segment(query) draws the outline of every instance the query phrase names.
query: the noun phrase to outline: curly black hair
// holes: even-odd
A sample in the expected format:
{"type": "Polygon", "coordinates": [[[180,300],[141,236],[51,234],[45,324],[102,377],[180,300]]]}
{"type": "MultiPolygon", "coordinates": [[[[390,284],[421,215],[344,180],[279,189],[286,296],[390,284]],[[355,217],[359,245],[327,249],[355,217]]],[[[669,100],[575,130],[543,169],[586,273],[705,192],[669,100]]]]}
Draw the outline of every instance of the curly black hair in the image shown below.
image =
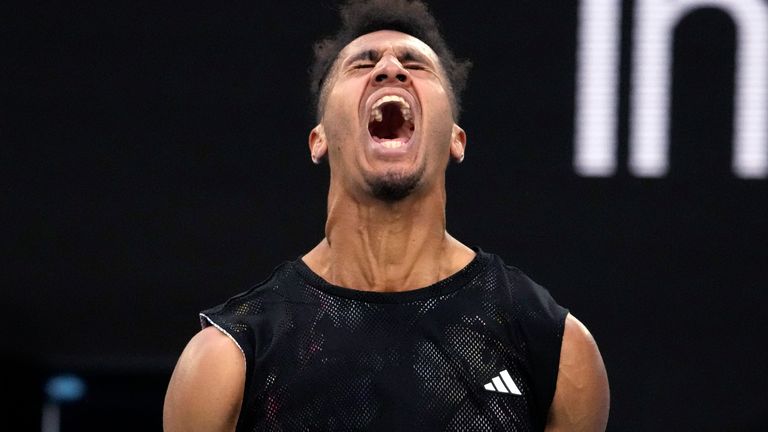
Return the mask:
{"type": "Polygon", "coordinates": [[[342,26],[335,36],[318,41],[314,46],[314,61],[310,70],[312,102],[315,108],[316,121],[321,121],[327,83],[326,78],[331,72],[340,51],[352,41],[362,35],[380,30],[395,30],[414,36],[430,46],[439,59],[450,84],[449,90],[454,116],[457,120],[460,112],[460,99],[463,92],[471,65],[470,61],[456,59],[440,33],[437,22],[423,2],[419,0],[349,0],[339,11],[342,22],[342,26]]]}

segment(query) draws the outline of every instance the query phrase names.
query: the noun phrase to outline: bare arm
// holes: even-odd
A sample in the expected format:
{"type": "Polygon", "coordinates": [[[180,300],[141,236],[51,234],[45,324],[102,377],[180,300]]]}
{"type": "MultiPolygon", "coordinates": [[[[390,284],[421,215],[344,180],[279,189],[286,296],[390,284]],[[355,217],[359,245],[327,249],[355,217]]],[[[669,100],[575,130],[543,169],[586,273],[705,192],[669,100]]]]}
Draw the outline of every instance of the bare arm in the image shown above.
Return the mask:
{"type": "Polygon", "coordinates": [[[192,338],[180,356],[170,380],[165,399],[163,413],[163,428],[165,432],[234,432],[236,426],[242,401],[245,376],[245,362],[242,352],[232,340],[214,327],[207,327],[192,338]]]}
{"type": "Polygon", "coordinates": [[[562,345],[556,389],[550,409],[545,432],[605,432],[608,418],[610,397],[607,375],[601,355],[592,336],[585,326],[569,313],[566,319],[562,345]]]}

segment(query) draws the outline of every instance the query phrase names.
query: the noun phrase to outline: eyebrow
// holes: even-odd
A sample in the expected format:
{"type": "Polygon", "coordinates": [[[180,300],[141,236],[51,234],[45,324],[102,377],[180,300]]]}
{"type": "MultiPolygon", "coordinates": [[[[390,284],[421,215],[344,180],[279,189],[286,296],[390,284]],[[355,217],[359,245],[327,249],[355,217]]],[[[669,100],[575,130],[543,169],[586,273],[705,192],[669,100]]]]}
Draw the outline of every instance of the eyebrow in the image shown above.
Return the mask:
{"type": "Polygon", "coordinates": [[[347,63],[353,63],[357,61],[367,60],[370,61],[376,61],[380,58],[380,53],[372,49],[364,50],[359,52],[352,56],[347,59],[347,63]]]}
{"type": "MultiPolygon", "coordinates": [[[[417,51],[407,48],[397,49],[397,59],[402,62],[414,61],[426,64],[431,64],[431,61],[425,56],[417,51]]],[[[347,64],[353,63],[359,61],[378,61],[381,57],[381,53],[374,49],[366,49],[368,50],[363,50],[349,57],[346,61],[347,64]]]]}
{"type": "Polygon", "coordinates": [[[400,61],[414,61],[422,63],[430,63],[429,59],[425,56],[417,51],[406,48],[402,52],[402,53],[398,55],[400,61]]]}

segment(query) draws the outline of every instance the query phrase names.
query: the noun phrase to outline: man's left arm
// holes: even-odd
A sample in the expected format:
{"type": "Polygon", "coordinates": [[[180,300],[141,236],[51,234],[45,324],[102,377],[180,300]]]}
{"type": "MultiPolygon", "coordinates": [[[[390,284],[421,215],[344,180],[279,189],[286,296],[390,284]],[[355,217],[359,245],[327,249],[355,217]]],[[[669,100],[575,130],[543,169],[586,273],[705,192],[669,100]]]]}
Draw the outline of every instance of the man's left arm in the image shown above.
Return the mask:
{"type": "Polygon", "coordinates": [[[545,432],[604,432],[607,424],[610,398],[608,381],[605,366],[595,340],[585,326],[569,313],[566,318],[563,336],[555,394],[550,408],[545,432]]]}

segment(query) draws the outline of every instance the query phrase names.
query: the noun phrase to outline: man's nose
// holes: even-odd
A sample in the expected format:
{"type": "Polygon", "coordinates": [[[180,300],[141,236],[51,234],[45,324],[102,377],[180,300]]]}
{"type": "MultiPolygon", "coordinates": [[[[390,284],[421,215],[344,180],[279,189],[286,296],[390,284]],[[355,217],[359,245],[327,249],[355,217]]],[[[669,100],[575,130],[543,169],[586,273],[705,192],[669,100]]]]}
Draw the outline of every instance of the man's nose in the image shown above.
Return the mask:
{"type": "Polygon", "coordinates": [[[410,82],[410,74],[397,59],[391,56],[384,56],[377,64],[371,76],[373,86],[380,85],[402,85],[410,82]]]}

